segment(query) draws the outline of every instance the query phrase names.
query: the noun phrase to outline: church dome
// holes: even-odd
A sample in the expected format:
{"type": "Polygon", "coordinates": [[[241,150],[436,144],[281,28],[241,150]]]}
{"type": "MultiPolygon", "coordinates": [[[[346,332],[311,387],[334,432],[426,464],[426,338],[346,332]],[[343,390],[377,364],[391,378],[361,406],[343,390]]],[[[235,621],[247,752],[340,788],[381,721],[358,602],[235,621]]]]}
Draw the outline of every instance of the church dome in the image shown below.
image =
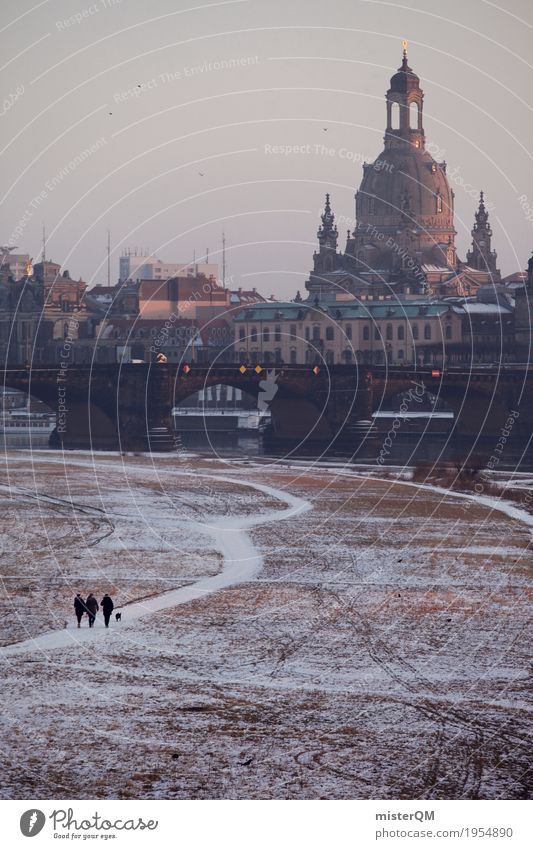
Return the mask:
{"type": "MultiPolygon", "coordinates": [[[[446,165],[437,163],[425,148],[425,136],[423,126],[423,94],[419,78],[408,65],[406,47],[404,43],[403,63],[393,78],[386,96],[387,122],[383,150],[374,162],[363,166],[363,177],[356,199],[356,214],[357,224],[353,249],[357,257],[359,251],[366,251],[365,243],[372,241],[377,243],[381,251],[387,243],[389,252],[416,254],[422,262],[442,265],[443,246],[448,265],[455,265],[453,192],[446,176],[446,165]]],[[[391,256],[389,265],[395,265],[399,257],[391,256]]]]}
{"type": "Polygon", "coordinates": [[[363,177],[357,197],[357,221],[393,228],[406,220],[423,228],[453,229],[453,193],[447,180],[444,164],[438,164],[427,151],[405,143],[400,147],[385,148],[373,164],[365,164],[363,177]]]}

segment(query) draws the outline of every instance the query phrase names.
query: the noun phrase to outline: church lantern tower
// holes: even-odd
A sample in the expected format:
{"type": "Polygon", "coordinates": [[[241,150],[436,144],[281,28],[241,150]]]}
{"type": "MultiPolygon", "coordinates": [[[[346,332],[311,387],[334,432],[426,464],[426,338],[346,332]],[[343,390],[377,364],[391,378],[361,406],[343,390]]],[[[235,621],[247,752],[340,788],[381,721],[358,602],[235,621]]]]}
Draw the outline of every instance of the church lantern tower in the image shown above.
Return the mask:
{"type": "Polygon", "coordinates": [[[419,149],[424,149],[425,143],[425,137],[423,127],[423,101],[424,95],[420,85],[420,79],[408,65],[407,54],[407,44],[404,40],[402,63],[396,74],[391,78],[390,87],[386,94],[387,114],[387,126],[384,140],[385,149],[410,144],[419,149]]]}

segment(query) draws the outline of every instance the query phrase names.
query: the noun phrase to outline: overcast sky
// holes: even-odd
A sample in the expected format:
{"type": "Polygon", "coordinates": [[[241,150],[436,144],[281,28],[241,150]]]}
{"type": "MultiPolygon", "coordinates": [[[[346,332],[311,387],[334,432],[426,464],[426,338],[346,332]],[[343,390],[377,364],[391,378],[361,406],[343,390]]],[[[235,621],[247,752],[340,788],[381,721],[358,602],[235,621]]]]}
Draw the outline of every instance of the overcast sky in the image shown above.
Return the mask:
{"type": "Polygon", "coordinates": [[[211,261],[220,261],[221,231],[226,231],[228,277],[232,286],[256,287],[266,294],[290,298],[303,284],[312,265],[319,211],[325,191],[330,191],[344,250],[346,228],[353,228],[354,195],[362,176],[362,161],[372,161],[382,149],[385,120],[384,94],[401,59],[401,39],[409,40],[409,63],[420,77],[425,94],[424,119],[427,143],[438,160],[446,159],[456,197],[457,245],[462,259],[467,251],[479,189],[485,189],[502,274],[524,268],[533,246],[532,89],[533,10],[528,0],[448,0],[409,0],[405,3],[376,0],[234,0],[204,3],[194,0],[1,0],[2,90],[0,149],[2,170],[1,241],[39,258],[43,220],[48,233],[47,256],[91,284],[106,282],[106,229],[112,233],[112,279],[118,277],[118,258],[123,248],[141,246],[169,261],[189,261],[209,248],[211,261]],[[302,148],[286,155],[271,150],[277,146],[302,148]]]}

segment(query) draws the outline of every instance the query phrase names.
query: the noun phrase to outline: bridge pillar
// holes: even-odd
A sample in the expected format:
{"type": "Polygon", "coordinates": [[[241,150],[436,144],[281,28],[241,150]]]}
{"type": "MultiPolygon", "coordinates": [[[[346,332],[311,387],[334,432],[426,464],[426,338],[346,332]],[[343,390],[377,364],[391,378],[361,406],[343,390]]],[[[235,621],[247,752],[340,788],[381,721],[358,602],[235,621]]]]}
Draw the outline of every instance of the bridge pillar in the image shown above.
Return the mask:
{"type": "Polygon", "coordinates": [[[66,449],[105,450],[144,452],[152,450],[167,451],[173,448],[170,398],[164,377],[156,366],[133,366],[128,365],[115,370],[95,368],[87,377],[86,387],[77,385],[77,376],[73,371],[68,374],[64,392],[64,414],[57,406],[58,424],[51,443],[66,449]]]}

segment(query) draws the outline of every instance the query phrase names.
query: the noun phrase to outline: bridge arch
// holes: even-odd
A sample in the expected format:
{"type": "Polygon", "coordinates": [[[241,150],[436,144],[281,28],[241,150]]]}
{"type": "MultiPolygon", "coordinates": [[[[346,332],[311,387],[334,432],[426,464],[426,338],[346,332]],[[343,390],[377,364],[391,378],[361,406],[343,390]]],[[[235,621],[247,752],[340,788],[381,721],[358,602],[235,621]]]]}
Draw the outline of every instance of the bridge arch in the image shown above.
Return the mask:
{"type": "Polygon", "coordinates": [[[318,441],[331,439],[335,431],[328,417],[327,402],[327,392],[316,392],[316,380],[309,366],[288,369],[274,365],[263,368],[258,374],[251,366],[242,374],[237,367],[216,367],[199,370],[193,368],[186,376],[180,375],[175,376],[172,390],[173,406],[179,405],[180,401],[203,389],[222,383],[227,386],[238,388],[257,400],[264,396],[271,414],[271,429],[276,438],[298,442],[309,438],[318,441]],[[277,391],[272,394],[268,392],[269,374],[276,378],[277,391]]]}
{"type": "Polygon", "coordinates": [[[372,413],[393,410],[398,407],[398,399],[403,397],[411,400],[410,409],[417,409],[417,401],[426,399],[429,394],[436,398],[435,410],[448,410],[454,413],[453,431],[466,437],[476,437],[486,430],[489,422],[492,434],[504,428],[516,403],[516,393],[512,387],[505,384],[499,386],[493,375],[480,373],[466,372],[460,376],[449,372],[442,372],[438,369],[425,372],[406,374],[390,373],[380,381],[374,383],[372,395],[372,413]]]}

